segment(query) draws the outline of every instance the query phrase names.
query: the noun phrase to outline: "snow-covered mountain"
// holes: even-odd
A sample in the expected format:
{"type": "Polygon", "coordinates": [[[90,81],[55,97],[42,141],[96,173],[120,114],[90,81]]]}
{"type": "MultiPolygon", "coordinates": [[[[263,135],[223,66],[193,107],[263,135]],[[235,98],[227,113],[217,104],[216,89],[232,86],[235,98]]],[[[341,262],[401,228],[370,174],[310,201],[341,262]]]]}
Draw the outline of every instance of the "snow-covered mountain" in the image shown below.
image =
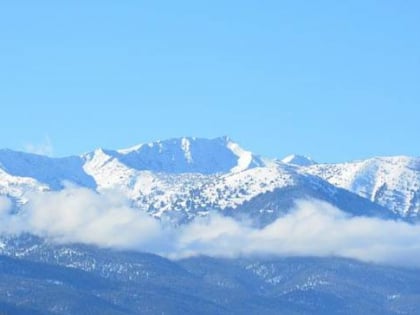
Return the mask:
{"type": "MultiPolygon", "coordinates": [[[[95,188],[95,181],[83,170],[84,158],[76,156],[61,158],[52,158],[45,156],[8,150],[0,150],[0,169],[16,179],[29,178],[41,184],[46,185],[52,189],[56,190],[63,187],[63,182],[71,182],[78,185],[91,188],[95,188]]],[[[1,181],[0,185],[5,184],[1,181]]]]}
{"type": "MultiPolygon", "coordinates": [[[[232,259],[197,257],[173,261],[152,254],[106,249],[84,244],[57,244],[44,235],[33,235],[22,233],[18,235],[0,235],[0,313],[15,314],[140,314],[172,313],[176,310],[183,314],[195,314],[198,308],[202,314],[277,314],[280,310],[289,314],[339,313],[348,314],[368,313],[375,314],[415,314],[418,307],[420,278],[418,269],[408,269],[378,266],[341,258],[312,258],[306,257],[276,258],[248,257],[232,259]]],[[[68,182],[102,193],[109,190],[118,190],[128,198],[133,206],[159,219],[179,224],[215,211],[231,217],[251,219],[256,225],[264,226],[293,208],[297,200],[311,198],[327,201],[351,215],[393,218],[419,217],[419,181],[420,159],[407,157],[377,158],[364,161],[340,164],[318,164],[309,158],[295,155],[279,160],[262,158],[244,149],[227,137],[212,139],[181,138],[141,145],[122,150],[99,149],[80,156],[53,158],[8,150],[0,150],[0,195],[10,196],[18,208],[26,202],[29,193],[63,189],[68,182]]]]}
{"type": "MultiPolygon", "coordinates": [[[[204,215],[213,210],[224,211],[228,213],[242,212],[242,207],[249,207],[250,201],[260,199],[263,195],[267,201],[263,204],[259,204],[255,211],[261,216],[269,215],[275,219],[280,213],[293,207],[293,200],[310,197],[328,201],[344,209],[355,207],[358,212],[360,207],[368,214],[375,210],[377,215],[381,213],[386,216],[387,211],[365,199],[336,187],[319,177],[303,173],[298,169],[280,162],[267,162],[265,166],[252,168],[241,171],[207,175],[198,173],[184,173],[180,174],[158,173],[147,171],[138,171],[128,167],[116,159],[111,159],[103,165],[92,160],[85,165],[85,171],[95,179],[99,191],[110,190],[120,190],[133,201],[136,206],[147,211],[156,217],[167,216],[175,216],[182,221],[191,219],[198,215],[204,215]],[[350,204],[349,199],[356,203],[356,198],[361,204],[350,204]],[[294,197],[290,198],[291,190],[295,191],[294,197]],[[275,198],[277,203],[270,202],[270,198],[275,198]]],[[[246,210],[247,215],[255,212],[246,210]]]]}
{"type": "Polygon", "coordinates": [[[390,210],[402,216],[416,216],[420,213],[419,192],[419,160],[412,158],[380,158],[359,162],[332,165],[318,164],[311,159],[303,156],[293,155],[282,160],[266,159],[244,149],[227,137],[213,139],[181,138],[138,145],[128,149],[116,150],[99,149],[83,155],[63,158],[53,158],[8,150],[0,150],[0,194],[7,195],[20,202],[25,202],[25,194],[31,191],[60,190],[69,182],[101,192],[107,190],[118,190],[131,200],[132,204],[156,217],[169,217],[178,222],[189,220],[197,216],[205,215],[210,211],[221,211],[228,215],[248,214],[268,222],[292,207],[296,199],[311,198],[325,200],[352,214],[359,214],[389,216],[390,210]]]}
{"type": "Polygon", "coordinates": [[[338,164],[323,164],[313,165],[303,169],[306,172],[321,177],[334,185],[356,193],[362,197],[388,208],[404,217],[418,217],[420,213],[420,158],[415,158],[403,156],[397,156],[395,157],[380,157],[354,162],[338,164]]]}
{"type": "Polygon", "coordinates": [[[108,150],[99,152],[97,151],[85,157],[89,160],[96,159],[98,154],[101,159],[104,154],[117,160],[130,168],[137,170],[147,170],[155,172],[161,172],[173,174],[186,173],[192,173],[211,174],[231,172],[239,172],[251,168],[264,165],[264,162],[260,158],[245,150],[227,137],[222,137],[213,139],[188,138],[180,138],[137,145],[131,148],[114,151],[108,150]]]}

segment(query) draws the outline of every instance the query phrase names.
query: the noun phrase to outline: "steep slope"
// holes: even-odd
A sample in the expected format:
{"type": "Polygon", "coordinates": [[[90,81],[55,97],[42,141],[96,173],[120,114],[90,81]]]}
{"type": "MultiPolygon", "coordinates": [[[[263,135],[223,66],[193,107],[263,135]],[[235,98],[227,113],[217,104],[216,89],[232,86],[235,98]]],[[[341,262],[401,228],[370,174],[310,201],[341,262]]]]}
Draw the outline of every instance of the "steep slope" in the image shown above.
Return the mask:
{"type": "Polygon", "coordinates": [[[404,217],[418,217],[420,214],[420,158],[414,158],[402,156],[395,157],[381,157],[349,163],[335,164],[319,164],[304,168],[304,171],[322,178],[334,185],[351,191],[361,196],[390,209],[396,213],[404,217]]]}
{"type": "Polygon", "coordinates": [[[307,178],[304,180],[300,179],[296,184],[275,189],[275,190],[260,194],[254,198],[242,204],[235,209],[229,209],[224,213],[237,217],[246,214],[247,217],[251,218],[256,225],[261,227],[271,223],[281,216],[287,213],[296,206],[296,201],[301,200],[319,200],[324,201],[338,208],[352,216],[361,216],[374,217],[386,219],[398,219],[397,215],[393,214],[390,210],[361,197],[346,190],[329,185],[322,181],[315,183],[313,178],[309,180],[307,178]]]}

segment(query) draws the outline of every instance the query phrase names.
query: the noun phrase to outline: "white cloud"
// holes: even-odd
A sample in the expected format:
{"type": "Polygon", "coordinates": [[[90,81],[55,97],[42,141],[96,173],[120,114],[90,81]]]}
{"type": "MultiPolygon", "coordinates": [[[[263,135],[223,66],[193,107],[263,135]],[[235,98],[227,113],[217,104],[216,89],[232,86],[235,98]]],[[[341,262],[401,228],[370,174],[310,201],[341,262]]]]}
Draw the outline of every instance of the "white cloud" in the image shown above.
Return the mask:
{"type": "Polygon", "coordinates": [[[302,201],[297,203],[295,210],[262,229],[253,228],[249,224],[215,214],[177,228],[165,226],[141,211],[131,208],[126,200],[116,193],[110,192],[101,195],[86,188],[68,187],[62,191],[28,194],[29,201],[18,216],[9,214],[10,203],[0,197],[0,223],[3,232],[28,232],[60,242],[79,242],[104,246],[152,252],[174,258],[202,255],[230,257],[260,255],[335,256],[348,257],[370,262],[415,266],[420,266],[420,226],[401,222],[362,217],[350,217],[339,210],[323,202],[315,201],[302,201]]]}
{"type": "Polygon", "coordinates": [[[336,256],[352,258],[372,262],[420,266],[420,226],[401,222],[362,217],[350,217],[332,206],[320,201],[300,201],[294,211],[262,229],[255,229],[230,219],[219,217],[207,223],[194,223],[186,228],[182,235],[175,255],[196,255],[200,254],[232,257],[252,255],[309,256],[336,256]]]}
{"type": "Polygon", "coordinates": [[[109,193],[102,195],[86,188],[68,187],[62,191],[54,192],[35,193],[28,195],[29,201],[22,214],[22,230],[53,239],[59,242],[81,242],[110,247],[129,248],[147,248],[148,244],[161,237],[162,231],[160,223],[146,214],[128,206],[128,202],[117,193],[109,193]]]}
{"type": "Polygon", "coordinates": [[[49,136],[45,136],[45,137],[41,143],[29,143],[24,146],[24,150],[27,152],[35,154],[43,155],[48,156],[52,156],[54,151],[53,146],[51,140],[49,136]]]}

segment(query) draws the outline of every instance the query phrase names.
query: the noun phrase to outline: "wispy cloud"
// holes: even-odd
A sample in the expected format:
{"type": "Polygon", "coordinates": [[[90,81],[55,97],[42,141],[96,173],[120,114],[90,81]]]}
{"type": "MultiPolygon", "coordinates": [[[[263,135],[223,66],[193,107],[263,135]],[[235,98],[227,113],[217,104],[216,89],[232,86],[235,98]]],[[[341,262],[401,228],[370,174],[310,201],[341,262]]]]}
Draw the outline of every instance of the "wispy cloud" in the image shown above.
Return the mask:
{"type": "Polygon", "coordinates": [[[13,233],[28,232],[59,242],[79,242],[103,246],[151,252],[173,258],[179,258],[200,255],[231,257],[259,255],[300,256],[338,256],[358,259],[363,261],[420,267],[420,226],[402,222],[363,217],[351,217],[330,205],[319,201],[301,201],[297,203],[295,210],[262,229],[257,229],[246,223],[216,214],[206,218],[201,218],[181,227],[168,227],[141,211],[131,208],[126,200],[116,193],[99,194],[86,188],[69,187],[61,191],[36,193],[27,196],[29,200],[22,211],[18,216],[9,213],[10,202],[4,198],[0,199],[0,231],[4,233],[13,233]]]}
{"type": "Polygon", "coordinates": [[[43,140],[39,143],[28,143],[24,145],[24,150],[27,152],[41,155],[52,156],[54,151],[53,147],[52,142],[49,136],[45,136],[43,140]]]}

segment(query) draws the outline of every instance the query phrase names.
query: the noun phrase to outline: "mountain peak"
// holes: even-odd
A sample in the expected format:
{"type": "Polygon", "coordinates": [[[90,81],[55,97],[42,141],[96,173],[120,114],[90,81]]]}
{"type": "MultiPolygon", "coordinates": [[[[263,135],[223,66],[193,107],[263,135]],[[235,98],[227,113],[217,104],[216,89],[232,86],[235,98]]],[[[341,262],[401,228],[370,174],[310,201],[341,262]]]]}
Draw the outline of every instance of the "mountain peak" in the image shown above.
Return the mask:
{"type": "Polygon", "coordinates": [[[295,165],[300,166],[308,166],[312,165],[317,164],[312,158],[300,155],[297,155],[293,154],[286,157],[281,160],[283,163],[295,165]]]}
{"type": "Polygon", "coordinates": [[[210,139],[204,138],[188,137],[174,138],[166,140],[161,140],[145,144],[139,144],[130,148],[113,151],[112,156],[129,167],[139,170],[149,170],[158,172],[177,173],[194,173],[211,174],[233,172],[240,172],[246,169],[264,165],[263,161],[251,152],[244,149],[230,138],[226,136],[210,139]]]}

